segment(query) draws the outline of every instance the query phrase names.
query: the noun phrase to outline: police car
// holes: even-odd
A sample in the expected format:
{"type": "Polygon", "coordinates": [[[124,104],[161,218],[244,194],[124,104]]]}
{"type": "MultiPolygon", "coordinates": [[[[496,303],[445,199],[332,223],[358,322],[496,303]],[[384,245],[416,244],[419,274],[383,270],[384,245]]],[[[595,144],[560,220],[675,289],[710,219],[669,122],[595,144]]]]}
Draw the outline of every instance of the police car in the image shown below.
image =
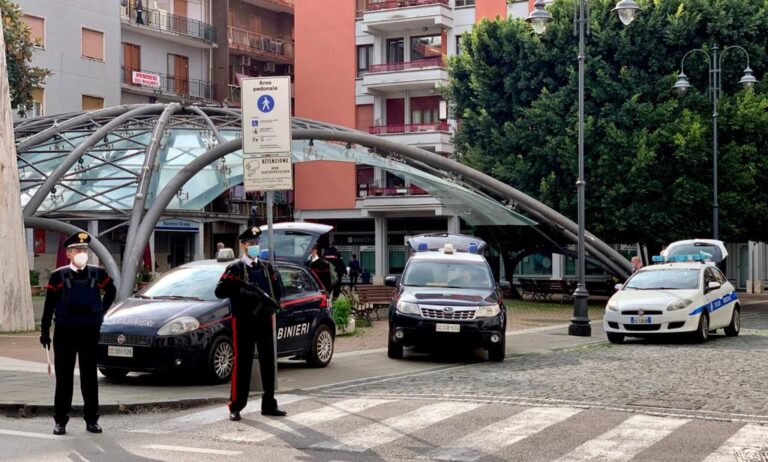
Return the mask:
{"type": "MultiPolygon", "coordinates": [[[[182,370],[198,370],[213,382],[226,382],[230,377],[233,366],[234,352],[232,340],[231,310],[228,300],[220,300],[213,294],[219,278],[232,259],[191,262],[171,271],[142,291],[112,308],[105,316],[100,338],[98,363],[101,373],[109,378],[120,379],[130,372],[162,372],[182,370]]],[[[281,301],[282,309],[276,315],[277,356],[305,360],[311,367],[326,367],[332,359],[336,331],[329,305],[328,296],[317,279],[303,264],[319,235],[330,232],[331,226],[309,223],[283,223],[274,225],[276,268],[280,273],[285,289],[285,295],[281,301]]],[[[264,247],[268,246],[267,233],[264,229],[261,242],[264,247]]]]}
{"type": "Polygon", "coordinates": [[[489,266],[482,253],[486,243],[474,237],[450,234],[413,236],[408,242],[408,247],[415,251],[408,261],[401,277],[387,277],[386,284],[398,288],[389,307],[388,357],[398,359],[403,357],[405,345],[431,345],[441,340],[453,343],[461,342],[470,347],[481,347],[487,349],[490,361],[503,361],[505,353],[506,310],[500,290],[508,289],[509,283],[496,284],[489,266]]]}
{"type": "Polygon", "coordinates": [[[711,332],[723,328],[726,336],[737,336],[740,329],[740,304],[734,288],[717,266],[728,255],[722,241],[694,239],[670,244],[661,256],[653,257],[656,264],[644,267],[633,274],[608,301],[603,321],[608,340],[613,343],[622,343],[626,336],[640,337],[661,334],[684,334],[699,342],[705,342],[711,332]]]}

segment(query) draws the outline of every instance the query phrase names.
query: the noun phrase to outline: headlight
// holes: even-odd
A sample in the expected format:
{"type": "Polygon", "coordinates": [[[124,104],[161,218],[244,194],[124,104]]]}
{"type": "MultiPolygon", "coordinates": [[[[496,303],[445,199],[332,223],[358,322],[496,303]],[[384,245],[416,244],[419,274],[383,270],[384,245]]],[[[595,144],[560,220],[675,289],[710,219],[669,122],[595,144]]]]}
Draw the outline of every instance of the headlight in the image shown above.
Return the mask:
{"type": "Polygon", "coordinates": [[[494,317],[500,313],[500,309],[498,305],[494,304],[495,305],[481,305],[476,312],[475,318],[484,317],[494,317]]]}
{"type": "Polygon", "coordinates": [[[420,315],[421,313],[418,305],[414,303],[406,302],[402,301],[398,301],[396,305],[397,311],[408,314],[415,314],[420,315]]]}
{"type": "Polygon", "coordinates": [[[618,311],[618,302],[613,299],[609,300],[606,306],[606,309],[609,311],[618,311]]]}
{"type": "Polygon", "coordinates": [[[173,335],[177,335],[198,329],[200,324],[198,320],[195,318],[187,316],[182,316],[168,322],[159,329],[157,335],[164,336],[173,335]]]}
{"type": "Polygon", "coordinates": [[[690,306],[693,302],[691,299],[681,299],[683,300],[674,301],[669,304],[667,308],[668,311],[675,311],[684,309],[690,306]]]}

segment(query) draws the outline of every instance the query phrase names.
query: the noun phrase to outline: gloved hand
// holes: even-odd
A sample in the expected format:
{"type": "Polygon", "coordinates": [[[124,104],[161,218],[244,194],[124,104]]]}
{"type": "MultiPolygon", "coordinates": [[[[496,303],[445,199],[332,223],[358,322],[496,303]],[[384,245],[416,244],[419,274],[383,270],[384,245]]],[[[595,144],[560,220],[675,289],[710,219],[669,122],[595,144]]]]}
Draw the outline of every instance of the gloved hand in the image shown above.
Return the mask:
{"type": "Polygon", "coordinates": [[[39,340],[41,344],[42,345],[47,349],[49,348],[51,344],[51,340],[49,332],[45,331],[44,331],[42,332],[41,333],[40,338],[39,340]]]}

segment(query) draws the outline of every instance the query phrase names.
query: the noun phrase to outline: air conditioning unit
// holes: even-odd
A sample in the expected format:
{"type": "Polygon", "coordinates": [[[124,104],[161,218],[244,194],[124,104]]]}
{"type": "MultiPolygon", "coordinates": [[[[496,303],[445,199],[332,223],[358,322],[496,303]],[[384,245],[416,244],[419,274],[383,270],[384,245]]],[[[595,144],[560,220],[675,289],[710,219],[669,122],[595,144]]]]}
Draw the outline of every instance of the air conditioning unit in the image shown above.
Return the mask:
{"type": "Polygon", "coordinates": [[[275,72],[276,68],[276,67],[275,63],[270,62],[266,62],[264,65],[264,71],[267,72],[275,72]]]}
{"type": "Polygon", "coordinates": [[[251,64],[251,58],[247,56],[239,56],[238,63],[239,65],[244,66],[250,66],[251,64]]]}

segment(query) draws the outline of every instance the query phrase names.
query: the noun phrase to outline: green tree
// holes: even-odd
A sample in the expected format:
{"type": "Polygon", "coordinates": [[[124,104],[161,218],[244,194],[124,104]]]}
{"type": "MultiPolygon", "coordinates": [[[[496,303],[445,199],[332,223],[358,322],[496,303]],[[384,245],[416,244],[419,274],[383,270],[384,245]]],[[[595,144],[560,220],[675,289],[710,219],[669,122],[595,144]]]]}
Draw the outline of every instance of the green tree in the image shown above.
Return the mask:
{"type": "MultiPolygon", "coordinates": [[[[712,219],[712,105],[707,93],[708,76],[703,56],[697,53],[686,60],[686,72],[694,87],[682,98],[672,89],[684,53],[693,48],[742,44],[748,51],[758,79],[768,70],[768,0],[658,0],[641,2],[641,15],[627,28],[610,11],[616,0],[590,0],[591,18],[586,54],[585,144],[587,229],[609,242],[645,242],[655,246],[675,239],[711,236],[712,219]]],[[[557,0],[547,8],[554,19],[545,35],[536,36],[522,19],[483,22],[462,39],[462,54],[451,60],[447,97],[455,105],[461,124],[454,141],[462,161],[529,194],[576,220],[577,132],[577,40],[573,35],[573,0],[557,0]]],[[[719,176],[720,238],[727,240],[768,240],[768,122],[768,84],[762,82],[752,90],[742,90],[737,84],[745,66],[744,56],[734,51],[725,55],[719,124],[719,176]]]]}
{"type": "Polygon", "coordinates": [[[50,75],[49,70],[31,66],[32,55],[35,43],[30,34],[29,27],[21,21],[22,14],[20,8],[15,4],[7,0],[0,0],[0,11],[5,41],[5,47],[11,102],[11,106],[17,109],[19,115],[23,115],[33,104],[33,89],[43,85],[46,77],[50,75]]]}

